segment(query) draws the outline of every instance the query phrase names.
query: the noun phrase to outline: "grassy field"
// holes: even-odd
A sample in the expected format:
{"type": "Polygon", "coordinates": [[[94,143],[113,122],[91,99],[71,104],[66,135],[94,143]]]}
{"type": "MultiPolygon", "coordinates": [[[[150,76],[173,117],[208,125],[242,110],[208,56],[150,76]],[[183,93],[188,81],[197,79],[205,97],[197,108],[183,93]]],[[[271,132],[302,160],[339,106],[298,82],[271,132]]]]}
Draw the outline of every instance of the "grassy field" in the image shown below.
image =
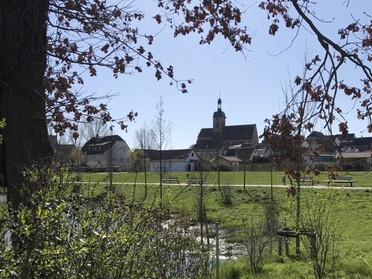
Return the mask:
{"type": "MultiPolygon", "coordinates": [[[[271,177],[271,172],[251,172],[247,171],[245,175],[245,185],[271,185],[271,178],[274,185],[281,185],[282,183],[283,172],[273,172],[271,177]]],[[[338,172],[338,176],[352,176],[355,186],[363,186],[372,187],[372,172],[338,172]]],[[[244,172],[220,172],[220,183],[224,185],[244,185],[244,172]]],[[[131,183],[136,182],[141,183],[145,182],[144,173],[129,173],[113,173],[113,182],[118,183],[131,183]]],[[[108,178],[107,173],[83,173],[83,181],[88,182],[107,182],[108,178]]],[[[206,180],[206,184],[218,184],[218,176],[217,172],[204,172],[203,176],[206,180]]],[[[325,185],[324,180],[328,180],[328,176],[327,172],[323,172],[318,176],[312,176],[316,185],[325,185]]],[[[187,177],[188,173],[184,172],[178,172],[176,173],[170,173],[165,176],[179,177],[181,183],[187,183],[187,177]]],[[[150,172],[146,174],[148,183],[159,183],[159,175],[155,172],[150,172]]],[[[190,175],[200,176],[200,173],[195,173],[190,175]]]]}
{"type": "MultiPolygon", "coordinates": [[[[233,187],[223,187],[219,189],[217,185],[218,173],[205,173],[206,182],[209,186],[204,188],[204,203],[209,224],[220,223],[222,228],[228,232],[227,239],[232,242],[242,241],[241,237],[236,232],[253,223],[257,223],[265,219],[266,206],[272,194],[277,205],[279,227],[286,225],[290,226],[294,224],[294,212],[295,200],[287,196],[286,189],[281,188],[253,187],[249,185],[270,185],[272,180],[274,184],[282,185],[282,172],[247,172],[245,190],[243,186],[243,172],[221,172],[220,176],[221,186],[242,185],[233,187]],[[229,196],[230,202],[226,203],[221,195],[222,190],[226,191],[224,196],[229,196]]],[[[339,173],[339,175],[351,175],[357,186],[366,187],[361,190],[351,190],[347,187],[336,189],[332,187],[328,189],[314,189],[303,187],[301,191],[302,203],[302,210],[307,211],[306,202],[314,203],[328,196],[329,206],[334,207],[338,230],[342,233],[340,245],[340,260],[335,271],[330,278],[372,278],[372,214],[371,205],[372,193],[371,188],[372,173],[353,172],[351,173],[339,173]]],[[[170,175],[180,177],[181,185],[163,185],[163,204],[169,206],[170,213],[180,215],[187,218],[192,222],[197,219],[200,187],[186,186],[186,173],[174,173],[170,175]]],[[[147,178],[149,185],[145,196],[144,174],[124,173],[115,173],[113,179],[116,188],[128,202],[144,202],[150,204],[159,200],[159,177],[157,173],[148,173],[147,178]]],[[[263,273],[254,277],[239,277],[243,278],[312,278],[311,265],[304,259],[300,261],[294,261],[290,258],[277,256],[276,244],[272,256],[267,258],[263,273]]],[[[96,191],[100,192],[107,185],[108,177],[104,172],[100,174],[84,174],[83,181],[89,182],[96,191]]],[[[225,262],[222,267],[227,270],[246,265],[247,261],[243,258],[232,262],[225,262]]],[[[328,179],[326,174],[322,174],[318,177],[313,177],[317,184],[323,184],[322,180],[328,179]]],[[[290,244],[290,251],[294,252],[294,239],[290,244]]],[[[232,278],[226,275],[220,278],[232,278]]]]}

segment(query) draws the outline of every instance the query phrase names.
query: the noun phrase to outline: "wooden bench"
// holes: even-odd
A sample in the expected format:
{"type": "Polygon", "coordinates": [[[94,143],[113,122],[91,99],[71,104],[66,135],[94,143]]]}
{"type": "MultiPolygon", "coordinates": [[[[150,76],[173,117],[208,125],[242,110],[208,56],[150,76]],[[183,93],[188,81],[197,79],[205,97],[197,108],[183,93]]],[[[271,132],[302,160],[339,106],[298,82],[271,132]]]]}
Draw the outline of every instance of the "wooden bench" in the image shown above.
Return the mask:
{"type": "Polygon", "coordinates": [[[205,182],[205,179],[201,179],[200,177],[190,176],[187,179],[188,185],[195,184],[200,184],[205,182]]]}
{"type": "Polygon", "coordinates": [[[300,178],[300,182],[303,183],[311,183],[311,185],[315,185],[314,184],[313,176],[303,176],[301,177],[300,178]]]}
{"type": "Polygon", "coordinates": [[[162,179],[163,183],[168,183],[170,184],[175,183],[179,183],[177,184],[181,183],[179,181],[179,177],[166,177],[162,179]]]}
{"type": "Polygon", "coordinates": [[[328,187],[330,183],[345,183],[350,185],[351,188],[353,186],[353,182],[356,182],[354,181],[353,181],[351,176],[339,176],[334,179],[325,180],[325,182],[326,180],[328,187]]]}

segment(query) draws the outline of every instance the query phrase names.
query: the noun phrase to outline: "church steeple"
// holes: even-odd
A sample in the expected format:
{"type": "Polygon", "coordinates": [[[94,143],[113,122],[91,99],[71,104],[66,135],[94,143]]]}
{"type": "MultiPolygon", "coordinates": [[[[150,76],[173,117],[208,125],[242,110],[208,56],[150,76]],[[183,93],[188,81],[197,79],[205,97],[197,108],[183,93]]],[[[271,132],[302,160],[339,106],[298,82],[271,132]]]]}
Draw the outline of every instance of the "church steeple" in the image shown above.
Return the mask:
{"type": "Polygon", "coordinates": [[[224,112],[222,110],[222,102],[220,97],[217,102],[217,111],[214,112],[213,117],[213,133],[216,134],[222,134],[225,126],[225,121],[226,117],[224,112]]]}

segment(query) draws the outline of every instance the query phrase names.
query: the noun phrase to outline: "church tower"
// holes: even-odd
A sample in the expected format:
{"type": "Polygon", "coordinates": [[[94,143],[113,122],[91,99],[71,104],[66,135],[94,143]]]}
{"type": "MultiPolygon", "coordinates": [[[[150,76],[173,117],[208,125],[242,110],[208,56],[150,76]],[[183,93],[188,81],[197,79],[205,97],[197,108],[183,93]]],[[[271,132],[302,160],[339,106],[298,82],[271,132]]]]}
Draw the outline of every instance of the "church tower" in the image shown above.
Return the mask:
{"type": "Polygon", "coordinates": [[[224,131],[225,125],[225,121],[226,117],[224,112],[222,110],[222,102],[220,98],[219,97],[217,104],[217,111],[214,112],[213,117],[213,134],[219,138],[221,138],[222,135],[224,131]]]}

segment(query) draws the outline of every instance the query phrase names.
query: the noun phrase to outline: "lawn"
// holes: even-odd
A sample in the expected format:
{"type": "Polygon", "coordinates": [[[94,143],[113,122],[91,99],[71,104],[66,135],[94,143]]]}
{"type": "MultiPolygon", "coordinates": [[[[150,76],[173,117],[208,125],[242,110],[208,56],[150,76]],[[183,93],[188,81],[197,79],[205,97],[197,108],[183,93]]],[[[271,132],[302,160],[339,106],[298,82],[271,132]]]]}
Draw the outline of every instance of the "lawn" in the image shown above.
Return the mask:
{"type": "MultiPolygon", "coordinates": [[[[270,185],[272,180],[273,185],[279,185],[283,184],[282,177],[283,179],[283,172],[275,171],[272,172],[272,177],[270,172],[251,172],[247,171],[245,175],[245,185],[270,185]]],[[[372,172],[338,172],[337,175],[342,176],[352,176],[355,186],[365,186],[372,187],[372,172]]],[[[220,172],[220,185],[244,185],[244,172],[220,172]]],[[[131,183],[135,182],[140,183],[144,183],[145,177],[143,172],[137,174],[129,172],[123,173],[113,173],[113,182],[120,183],[131,183]]],[[[82,177],[84,182],[108,182],[108,173],[83,173],[82,177]]],[[[205,172],[201,174],[206,180],[206,184],[218,184],[218,172],[205,172]]],[[[316,185],[325,185],[324,180],[328,180],[328,176],[327,172],[323,172],[318,176],[312,176],[316,185]]],[[[187,175],[190,173],[182,172],[178,172],[176,173],[169,173],[165,176],[179,177],[181,183],[187,183],[187,175]]],[[[152,183],[159,183],[159,174],[155,172],[149,172],[147,175],[147,182],[152,183]]],[[[200,173],[192,173],[191,175],[200,176],[200,173]]],[[[288,178],[285,182],[289,183],[288,178]]]]}
{"type": "MultiPolygon", "coordinates": [[[[220,172],[221,187],[217,187],[218,173],[211,172],[202,174],[206,179],[207,186],[203,188],[204,198],[203,202],[206,209],[207,220],[210,226],[219,221],[222,228],[228,232],[226,238],[230,241],[235,242],[242,241],[236,232],[247,226],[265,221],[266,206],[271,199],[271,194],[276,202],[278,213],[278,227],[293,225],[295,200],[287,196],[286,189],[282,188],[254,187],[249,185],[270,185],[272,180],[274,185],[282,185],[282,172],[247,172],[245,190],[243,186],[244,173],[240,172],[220,172]],[[224,202],[223,196],[230,199],[229,203],[224,202]],[[239,185],[241,186],[227,187],[232,185],[239,185]]],[[[339,173],[339,175],[351,175],[356,182],[355,186],[366,186],[361,190],[352,190],[347,187],[336,190],[333,186],[328,189],[313,189],[303,186],[301,192],[302,210],[306,211],[306,201],[314,202],[328,196],[330,206],[335,208],[337,227],[341,234],[340,247],[340,260],[331,278],[372,278],[372,241],[370,241],[372,228],[372,216],[371,205],[372,193],[371,188],[372,174],[365,172],[352,172],[350,173],[339,173]]],[[[163,204],[169,207],[170,213],[185,216],[191,221],[195,221],[198,215],[200,187],[186,185],[187,173],[174,173],[170,175],[180,177],[181,185],[163,185],[163,204]]],[[[148,204],[152,204],[159,201],[159,177],[157,173],[147,173],[147,192],[145,196],[144,173],[114,173],[113,181],[116,188],[128,202],[144,202],[148,204]]],[[[272,257],[267,258],[263,274],[252,278],[311,278],[311,265],[305,261],[294,261],[289,258],[278,257],[275,243],[272,257]]],[[[102,174],[84,174],[83,180],[90,183],[97,191],[101,191],[107,185],[108,175],[102,174]]],[[[327,179],[327,175],[323,173],[318,177],[314,177],[316,184],[322,184],[322,180],[327,179]]],[[[294,252],[294,241],[290,241],[290,251],[294,252]]],[[[239,261],[234,262],[237,266],[239,261]]]]}

